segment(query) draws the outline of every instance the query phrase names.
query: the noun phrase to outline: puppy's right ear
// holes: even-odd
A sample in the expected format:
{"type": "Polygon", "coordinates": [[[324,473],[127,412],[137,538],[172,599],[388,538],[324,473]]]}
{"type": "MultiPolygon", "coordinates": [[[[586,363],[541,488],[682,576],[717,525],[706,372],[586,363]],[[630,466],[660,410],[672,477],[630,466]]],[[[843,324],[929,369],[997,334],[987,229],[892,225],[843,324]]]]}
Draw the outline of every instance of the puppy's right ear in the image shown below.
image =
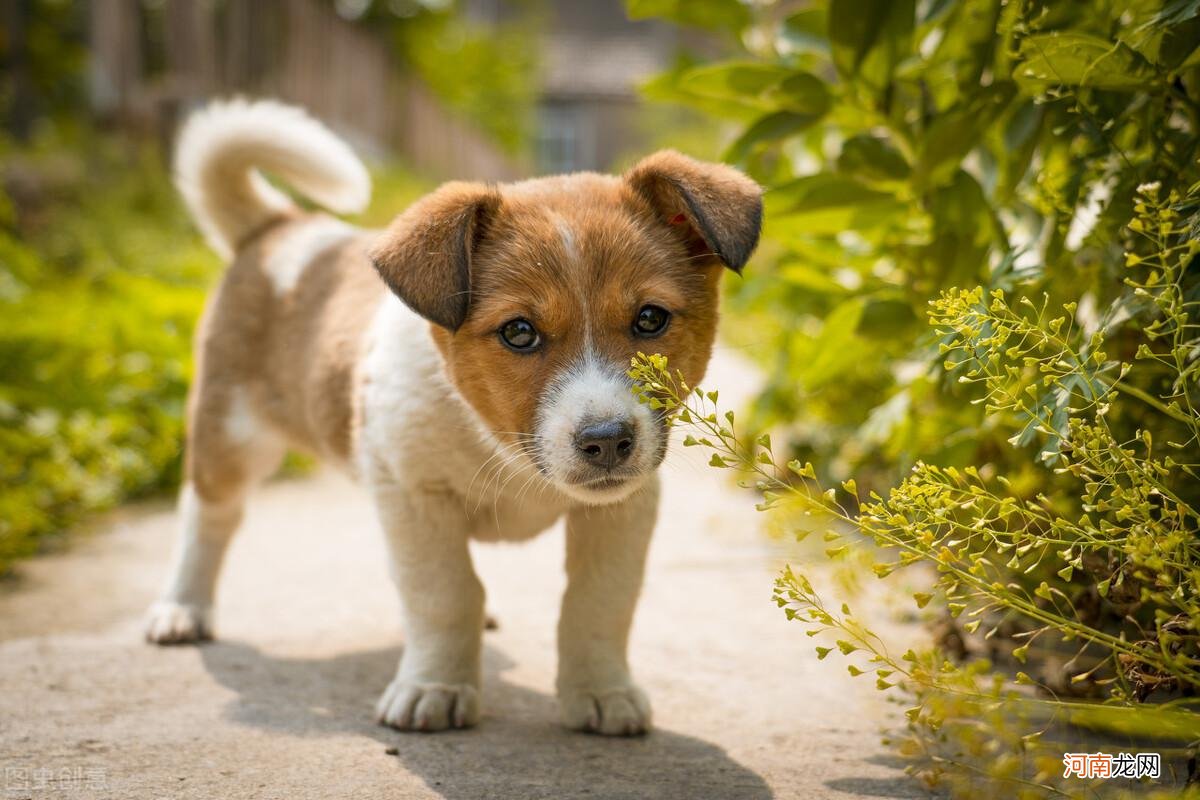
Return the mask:
{"type": "Polygon", "coordinates": [[[421,316],[453,332],[462,325],[470,305],[472,257],[500,205],[501,199],[497,189],[482,184],[453,182],[445,185],[417,202],[398,217],[371,248],[369,257],[390,290],[421,316]]]}

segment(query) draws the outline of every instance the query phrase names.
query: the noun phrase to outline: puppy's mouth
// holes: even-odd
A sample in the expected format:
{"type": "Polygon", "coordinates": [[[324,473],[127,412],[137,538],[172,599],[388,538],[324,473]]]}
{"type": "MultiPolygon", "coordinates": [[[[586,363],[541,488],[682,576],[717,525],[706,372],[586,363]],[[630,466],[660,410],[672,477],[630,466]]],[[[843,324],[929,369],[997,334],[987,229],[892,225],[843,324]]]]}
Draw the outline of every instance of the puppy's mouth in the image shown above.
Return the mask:
{"type": "Polygon", "coordinates": [[[619,501],[638,490],[650,473],[632,469],[600,475],[593,473],[589,475],[573,475],[558,482],[560,489],[570,496],[590,505],[603,505],[619,501]]]}
{"type": "Polygon", "coordinates": [[[627,485],[640,476],[640,474],[630,473],[615,475],[608,475],[595,478],[575,480],[569,482],[571,485],[586,489],[597,490],[609,490],[619,488],[627,485]]]}

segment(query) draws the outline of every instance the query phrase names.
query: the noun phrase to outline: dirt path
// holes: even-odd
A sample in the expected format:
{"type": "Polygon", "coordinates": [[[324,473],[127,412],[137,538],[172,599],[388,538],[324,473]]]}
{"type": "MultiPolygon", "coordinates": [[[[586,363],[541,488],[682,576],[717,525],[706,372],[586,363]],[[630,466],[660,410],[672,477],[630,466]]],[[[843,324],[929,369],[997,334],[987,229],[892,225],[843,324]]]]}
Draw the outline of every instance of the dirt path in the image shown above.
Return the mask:
{"type": "MultiPolygon", "coordinates": [[[[817,663],[810,640],[768,600],[782,553],[760,534],[750,498],[736,492],[690,451],[681,451],[667,465],[665,499],[631,645],[633,669],[654,703],[656,730],[644,739],[616,740],[570,733],[557,726],[553,695],[554,631],[563,580],[561,530],[524,545],[476,547],[477,565],[501,628],[485,639],[484,719],[478,729],[434,735],[402,734],[374,725],[371,707],[393,673],[403,640],[376,524],[362,492],[334,474],[271,484],[256,496],[229,559],[218,599],[218,641],[201,647],[153,648],[140,641],[140,616],[163,577],[174,526],[168,503],[145,504],[122,511],[65,552],[25,564],[21,578],[0,588],[0,800],[49,797],[134,798],[754,798],[924,797],[879,744],[879,727],[889,707],[835,665],[817,663]]],[[[729,396],[750,377],[724,357],[712,382],[729,396]]]]}

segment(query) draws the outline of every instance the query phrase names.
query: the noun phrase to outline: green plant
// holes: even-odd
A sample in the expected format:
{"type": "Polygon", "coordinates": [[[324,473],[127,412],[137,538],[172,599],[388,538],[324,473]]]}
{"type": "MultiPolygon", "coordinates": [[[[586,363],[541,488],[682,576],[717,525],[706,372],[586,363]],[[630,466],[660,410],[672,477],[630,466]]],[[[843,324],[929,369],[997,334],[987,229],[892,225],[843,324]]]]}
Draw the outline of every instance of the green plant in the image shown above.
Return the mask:
{"type": "Polygon", "coordinates": [[[5,190],[0,196],[0,359],[0,570],[6,571],[17,557],[29,555],[88,511],[109,507],[122,499],[172,485],[178,479],[183,400],[190,370],[190,334],[217,263],[191,229],[158,158],[150,149],[130,147],[114,139],[89,136],[87,149],[77,145],[78,128],[73,133],[49,131],[29,146],[3,145],[5,190]]]}
{"type": "Polygon", "coordinates": [[[509,153],[518,153],[528,144],[532,133],[537,92],[537,49],[535,41],[540,23],[538,2],[516,2],[500,20],[486,23],[461,12],[455,2],[423,2],[403,0],[399,2],[369,4],[360,21],[374,31],[383,31],[393,45],[397,56],[451,109],[469,120],[509,153]]]}
{"type": "Polygon", "coordinates": [[[1200,21],[1194,4],[1093,2],[1070,4],[1007,0],[933,2],[854,0],[754,5],[703,0],[687,4],[629,1],[629,12],[737,31],[741,53],[717,63],[687,57],[646,86],[647,96],[657,102],[682,104],[725,121],[731,136],[725,155],[767,185],[765,236],[761,254],[730,296],[732,340],[761,361],[770,378],[753,409],[756,425],[781,429],[793,454],[814,461],[827,481],[854,474],[865,484],[888,486],[919,459],[961,465],[1005,458],[1010,480],[1032,486],[1041,480],[1027,459],[1014,456],[953,380],[936,369],[936,346],[922,322],[926,300],[955,285],[1050,293],[1054,306],[1090,297],[1084,307],[1107,308],[1121,291],[1120,229],[1130,217],[1135,186],[1160,179],[1165,193],[1199,180],[1200,21]]]}
{"type": "MultiPolygon", "coordinates": [[[[35,553],[86,515],[133,497],[173,487],[179,479],[184,400],[191,372],[191,337],[208,288],[221,270],[217,259],[203,243],[181,205],[157,150],[133,141],[99,134],[81,126],[52,132],[25,147],[0,142],[5,190],[0,193],[0,378],[0,574],[9,570],[16,559],[35,553]]],[[[368,224],[382,224],[425,188],[406,171],[394,166],[375,171],[375,201],[368,224]]]]}
{"type": "Polygon", "coordinates": [[[938,598],[969,638],[1006,641],[1011,677],[983,659],[956,665],[935,651],[898,655],[845,605],[831,609],[806,576],[789,568],[777,579],[775,600],[813,636],[834,635],[834,646],[817,646],[819,659],[836,649],[851,658],[850,673],[872,675],[881,690],[898,687],[913,699],[901,747],[923,776],[961,789],[987,778],[1028,791],[1068,794],[1080,788],[1060,779],[1062,753],[1071,749],[1065,724],[1127,736],[1143,745],[1165,740],[1169,754],[1200,741],[1200,705],[1188,699],[1200,688],[1200,506],[1193,497],[1200,457],[1200,305],[1193,265],[1200,248],[1193,231],[1198,184],[1186,198],[1153,185],[1142,187],[1126,261],[1129,296],[1143,300],[1141,314],[1088,331],[1071,322],[1078,309],[1070,304],[1058,313],[1023,296],[1013,308],[1003,291],[948,290],[932,303],[929,318],[941,341],[945,371],[982,388],[979,400],[1016,449],[1030,436],[1041,440],[1045,469],[1063,475],[1058,495],[1023,496],[993,466],[959,468],[920,463],[888,494],[862,497],[854,480],[824,490],[811,463],[778,464],[769,435],[738,436],[733,412],[719,413],[716,394],[686,385],[659,356],[639,357],[630,370],[639,397],[690,430],[683,444],[712,449],[711,465],[751,472],[764,510],[791,503],[811,522],[797,533],[824,526],[827,557],[844,560],[865,536],[880,549],[868,564],[881,579],[912,564],[931,568],[931,588],[912,596],[918,609],[938,598]],[[1120,439],[1108,418],[1148,410],[1169,423],[1163,440],[1142,428],[1129,440],[1120,439]],[[1142,340],[1131,362],[1109,361],[1103,347],[1112,329],[1133,329],[1142,340]],[[1053,654],[1064,654],[1066,686],[1038,670],[1053,654]],[[1157,395],[1138,388],[1146,371],[1162,379],[1157,395]],[[1067,698],[1067,686],[1097,701],[1067,698]]]}
{"type": "MultiPolygon", "coordinates": [[[[776,475],[774,453],[750,446],[715,454],[714,463],[755,464],[783,483],[762,485],[768,506],[831,485],[806,512],[831,521],[829,554],[883,572],[923,563],[936,590],[918,593],[918,602],[942,627],[942,655],[874,663],[921,700],[903,746],[924,775],[985,781],[989,775],[1035,782],[1022,791],[1052,791],[1051,750],[1021,737],[1041,730],[1067,737],[1063,722],[1146,732],[1167,712],[1180,741],[1196,741],[1194,709],[1176,697],[1196,692],[1197,470],[1197,185],[1200,171],[1200,6],[1185,2],[1055,4],[1025,0],[906,2],[834,1],[754,6],[741,18],[738,57],[713,64],[688,60],[646,86],[649,96],[722,117],[732,133],[725,155],[767,184],[763,251],[730,297],[734,340],[767,368],[767,384],[750,413],[747,431],[773,430],[781,455],[803,473],[776,475]],[[892,550],[892,562],[877,561],[859,533],[892,550]],[[1004,676],[1019,672],[1030,685],[1012,687],[1004,676]]],[[[864,624],[827,606],[794,573],[778,587],[783,605],[846,632],[843,641],[879,656],[848,633],[864,624]]],[[[707,21],[729,3],[629,3],[687,24],[707,21]]],[[[694,441],[723,446],[712,430],[694,441]]],[[[690,419],[718,422],[711,409],[690,419]]]]}

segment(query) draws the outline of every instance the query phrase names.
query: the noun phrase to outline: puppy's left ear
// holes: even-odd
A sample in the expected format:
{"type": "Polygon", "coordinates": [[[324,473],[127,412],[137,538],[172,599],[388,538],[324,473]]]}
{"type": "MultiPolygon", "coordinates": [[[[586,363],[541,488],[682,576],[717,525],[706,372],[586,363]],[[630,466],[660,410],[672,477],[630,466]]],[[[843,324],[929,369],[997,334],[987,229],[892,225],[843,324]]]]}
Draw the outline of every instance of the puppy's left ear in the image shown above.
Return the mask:
{"type": "Polygon", "coordinates": [[[740,272],[758,243],[762,222],[762,190],[759,185],[739,171],[727,165],[698,161],[671,150],[663,150],[646,157],[625,174],[624,180],[637,195],[648,202],[660,221],[672,227],[687,246],[691,255],[711,254],[735,272],[740,272]]]}

